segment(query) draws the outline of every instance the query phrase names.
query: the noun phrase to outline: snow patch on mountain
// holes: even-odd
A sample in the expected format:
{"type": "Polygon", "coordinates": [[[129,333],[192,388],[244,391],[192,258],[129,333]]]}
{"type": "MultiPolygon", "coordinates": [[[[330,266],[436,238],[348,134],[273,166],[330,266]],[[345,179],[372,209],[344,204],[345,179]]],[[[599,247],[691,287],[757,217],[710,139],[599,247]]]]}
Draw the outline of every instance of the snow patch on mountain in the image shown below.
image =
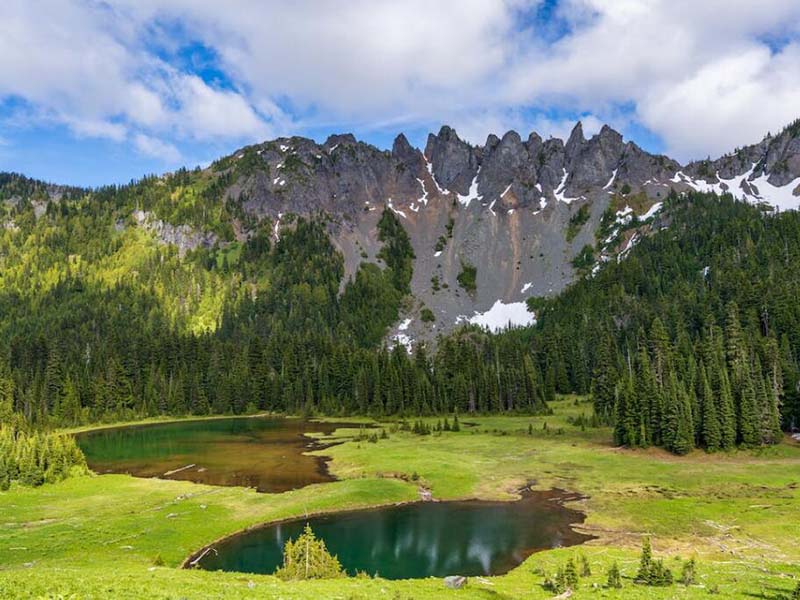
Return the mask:
{"type": "Polygon", "coordinates": [[[459,202],[466,208],[469,206],[470,202],[474,199],[480,200],[481,198],[478,193],[478,177],[480,173],[480,166],[473,179],[468,192],[467,195],[463,195],[459,194],[458,197],[459,202]]]}
{"type": "Polygon", "coordinates": [[[500,331],[509,327],[532,325],[536,323],[534,314],[528,311],[526,302],[505,303],[501,300],[497,300],[489,310],[482,313],[477,312],[471,317],[459,317],[458,321],[466,320],[470,323],[485,327],[494,332],[500,331]]]}
{"type": "Polygon", "coordinates": [[[699,192],[714,193],[718,195],[729,193],[736,198],[753,203],[765,203],[779,210],[797,210],[800,206],[800,195],[796,195],[794,191],[800,184],[800,177],[783,186],[776,186],[768,181],[770,175],[764,174],[753,178],[757,163],[754,163],[749,170],[742,174],[728,179],[721,178],[718,171],[715,175],[716,181],[710,181],[693,179],[679,170],[671,180],[674,183],[684,183],[699,192]]]}
{"type": "Polygon", "coordinates": [[[769,182],[767,174],[762,176],[749,182],[750,186],[755,188],[757,191],[753,198],[758,201],[763,201],[780,210],[798,210],[800,207],[800,195],[794,194],[795,190],[800,189],[800,176],[782,187],[775,186],[769,182]]]}
{"type": "Polygon", "coordinates": [[[407,219],[407,218],[406,214],[402,211],[394,207],[391,198],[390,198],[388,199],[387,200],[387,207],[395,213],[405,219],[407,219]]]}
{"type": "MultiPolygon", "coordinates": [[[[616,178],[618,169],[614,169],[612,173],[612,175],[608,182],[603,188],[603,190],[608,190],[613,184],[616,178]]],[[[614,192],[610,192],[608,193],[612,193],[614,192]]]]}
{"type": "Polygon", "coordinates": [[[439,184],[433,172],[433,166],[431,162],[426,159],[426,166],[427,170],[430,175],[433,182],[436,187],[439,194],[442,195],[448,194],[449,192],[448,190],[444,190],[439,184]]]}
{"type": "Polygon", "coordinates": [[[411,353],[413,348],[413,339],[406,334],[402,333],[398,333],[392,337],[393,347],[399,345],[404,347],[408,353],[411,353]]]}
{"type": "Polygon", "coordinates": [[[651,206],[649,210],[639,218],[643,221],[645,221],[656,215],[663,207],[663,202],[658,202],[651,206]]]}
{"type": "Polygon", "coordinates": [[[417,180],[420,184],[422,188],[423,195],[416,200],[421,204],[427,207],[428,199],[428,193],[424,181],[421,179],[417,178],[417,180]]]}

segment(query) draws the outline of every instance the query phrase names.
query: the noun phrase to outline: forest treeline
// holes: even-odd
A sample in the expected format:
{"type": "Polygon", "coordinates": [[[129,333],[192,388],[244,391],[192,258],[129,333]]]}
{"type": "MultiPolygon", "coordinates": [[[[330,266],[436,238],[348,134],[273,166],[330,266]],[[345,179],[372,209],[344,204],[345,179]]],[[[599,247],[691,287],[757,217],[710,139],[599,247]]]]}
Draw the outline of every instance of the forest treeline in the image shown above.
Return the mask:
{"type": "Polygon", "coordinates": [[[202,198],[203,191],[185,192],[185,173],[175,180],[148,179],[130,188],[103,190],[77,200],[44,203],[26,198],[7,211],[15,226],[0,231],[0,259],[3,273],[0,288],[0,401],[36,425],[63,425],[165,414],[236,414],[266,410],[305,414],[423,415],[475,411],[546,411],[546,400],[553,395],[530,350],[513,335],[497,338],[475,328],[443,342],[433,357],[423,349],[411,356],[402,347],[390,349],[382,344],[389,326],[396,321],[411,279],[413,251],[405,230],[389,209],[379,221],[382,266],[364,264],[339,294],[344,271],[342,256],[332,247],[324,219],[285,218],[279,241],[271,244],[272,223],[263,223],[247,241],[191,251],[182,257],[173,246],[160,245],[123,215],[131,208],[148,209],[164,201],[160,196],[202,198]]]}
{"type": "Polygon", "coordinates": [[[772,214],[729,197],[695,194],[679,197],[671,195],[661,231],[644,238],[622,261],[610,263],[594,277],[582,280],[554,300],[531,301],[539,314],[534,342],[539,358],[556,366],[558,390],[593,394],[596,413],[614,425],[616,442],[632,446],[659,445],[681,454],[697,446],[711,450],[776,443],[782,436],[781,428],[790,429],[800,423],[800,374],[797,369],[800,326],[800,216],[795,212],[772,214]]]}
{"type": "Polygon", "coordinates": [[[712,450],[774,442],[798,420],[798,384],[800,224],[796,212],[773,215],[734,200],[696,194],[668,199],[660,230],[644,237],[623,261],[608,263],[596,276],[582,279],[555,300],[532,299],[538,325],[497,335],[469,326],[439,340],[435,353],[420,347],[413,354],[383,345],[388,326],[397,321],[412,276],[413,250],[401,223],[389,209],[380,218],[381,265],[364,264],[340,294],[344,260],[331,244],[326,219],[285,216],[280,239],[272,243],[272,223],[247,221],[233,202],[218,202],[222,183],[200,172],[185,172],[49,201],[33,183],[32,192],[0,207],[0,354],[0,404],[34,425],[72,424],[164,414],[242,413],[263,410],[310,414],[422,415],[458,412],[545,411],[556,393],[593,393],[597,416],[613,425],[617,442],[634,446],[659,445],[680,453],[698,445],[712,450]],[[202,223],[220,236],[218,245],[185,252],[161,243],[131,219],[133,210],[153,211],[177,222],[202,223]],[[247,222],[251,232],[247,242],[228,241],[233,217],[247,222]]]}
{"type": "Polygon", "coordinates": [[[17,481],[21,484],[34,487],[47,483],[53,483],[64,479],[71,475],[75,469],[82,472],[86,471],[85,457],[77,445],[73,437],[49,432],[35,431],[30,432],[8,424],[0,424],[0,491],[8,490],[12,481],[17,481]]]}

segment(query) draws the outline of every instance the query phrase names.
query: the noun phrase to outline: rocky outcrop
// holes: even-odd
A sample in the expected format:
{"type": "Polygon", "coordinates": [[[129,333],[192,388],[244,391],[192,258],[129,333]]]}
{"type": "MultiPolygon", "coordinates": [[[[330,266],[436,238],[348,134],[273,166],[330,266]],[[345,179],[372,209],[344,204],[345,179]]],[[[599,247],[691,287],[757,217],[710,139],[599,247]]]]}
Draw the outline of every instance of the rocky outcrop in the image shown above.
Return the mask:
{"type": "Polygon", "coordinates": [[[761,142],[738,149],[715,160],[695,161],[686,166],[682,173],[698,182],[694,187],[711,191],[728,192],[748,201],[764,203],[782,209],[796,209],[800,204],[800,119],[784,129],[777,135],[768,134],[761,142]]]}
{"type": "MultiPolygon", "coordinates": [[[[767,201],[783,209],[794,201],[793,187],[800,176],[800,125],[796,124],[773,137],[713,161],[695,162],[685,166],[665,156],[650,154],[606,125],[588,140],[578,122],[566,142],[532,133],[524,141],[517,132],[489,136],[483,146],[471,146],[447,125],[429,136],[423,153],[400,134],[388,152],[358,141],[351,134],[331,136],[322,144],[300,137],[284,138],[249,147],[211,168],[215,172],[235,175],[226,198],[240,202],[245,211],[258,219],[270,218],[278,235],[283,214],[324,215],[329,220],[332,240],[344,256],[346,277],[352,277],[363,261],[378,262],[377,221],[385,207],[395,212],[410,236],[416,256],[412,281],[413,301],[393,335],[404,340],[429,339],[476,315],[539,295],[557,294],[576,277],[571,260],[588,244],[595,247],[601,217],[613,201],[620,222],[639,210],[639,216],[653,217],[670,190],[730,191],[755,202],[767,201]],[[476,290],[462,290],[457,278],[467,264],[476,268],[476,290]],[[436,321],[420,319],[423,307],[432,310],[436,321]]],[[[156,227],[161,238],[174,239],[184,248],[213,242],[194,232],[171,229],[162,223],[156,227]]],[[[625,236],[620,251],[626,252],[638,238],[625,236]]],[[[609,246],[601,243],[605,257],[609,246]]]]}
{"type": "Polygon", "coordinates": [[[178,249],[180,256],[184,256],[189,251],[200,247],[211,248],[219,242],[214,234],[197,230],[185,224],[179,225],[173,225],[157,218],[151,212],[138,210],[133,212],[133,218],[138,225],[154,234],[161,243],[175,245],[178,249]]]}

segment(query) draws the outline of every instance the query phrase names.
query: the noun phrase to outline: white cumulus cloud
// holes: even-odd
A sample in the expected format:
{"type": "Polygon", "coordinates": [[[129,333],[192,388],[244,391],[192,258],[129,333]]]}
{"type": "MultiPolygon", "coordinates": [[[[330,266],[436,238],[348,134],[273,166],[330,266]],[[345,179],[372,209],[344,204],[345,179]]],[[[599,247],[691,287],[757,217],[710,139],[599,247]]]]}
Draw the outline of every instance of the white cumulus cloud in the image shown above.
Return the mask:
{"type": "Polygon", "coordinates": [[[765,0],[755,3],[703,0],[560,0],[550,23],[539,22],[535,16],[543,0],[344,0],[337,2],[258,0],[104,0],[6,0],[0,4],[0,99],[17,98],[27,106],[18,116],[65,125],[77,136],[93,136],[128,142],[137,150],[169,158],[176,146],[218,140],[252,141],[280,134],[326,130],[396,130],[452,124],[469,140],[481,144],[489,133],[501,134],[508,129],[565,137],[578,115],[588,136],[605,121],[623,129],[648,128],[680,159],[715,155],[752,141],[800,116],[800,4],[795,0],[765,0]],[[193,45],[203,49],[202,61],[185,60],[180,51],[193,45]]]}
{"type": "Polygon", "coordinates": [[[172,164],[176,163],[181,159],[181,155],[177,148],[171,144],[145,134],[139,133],[134,135],[133,141],[137,149],[144,154],[153,157],[158,158],[167,163],[172,164]]]}

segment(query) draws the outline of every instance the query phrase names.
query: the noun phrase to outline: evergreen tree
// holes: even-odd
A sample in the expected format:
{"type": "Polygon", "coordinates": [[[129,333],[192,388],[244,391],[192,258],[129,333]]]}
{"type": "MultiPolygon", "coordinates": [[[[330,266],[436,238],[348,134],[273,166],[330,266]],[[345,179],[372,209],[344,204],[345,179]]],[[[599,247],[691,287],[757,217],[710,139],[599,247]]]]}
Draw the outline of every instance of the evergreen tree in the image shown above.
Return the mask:
{"type": "Polygon", "coordinates": [[[303,532],[296,540],[288,540],[284,546],[283,563],[281,567],[276,570],[275,575],[281,579],[288,580],[325,579],[343,577],[345,574],[337,558],[329,553],[323,540],[317,538],[307,523],[303,532]]]}
{"type": "Polygon", "coordinates": [[[643,543],[638,571],[635,579],[639,582],[647,582],[650,580],[653,563],[652,551],[650,539],[649,537],[645,537],[643,543]]]}
{"type": "Polygon", "coordinates": [[[678,383],[674,372],[670,378],[670,384],[667,391],[667,403],[665,408],[664,439],[665,447],[676,454],[687,454],[694,446],[693,424],[690,405],[686,391],[678,383]]]}
{"type": "Polygon", "coordinates": [[[722,449],[729,449],[733,448],[736,442],[737,438],[736,415],[733,398],[727,373],[727,369],[723,364],[719,364],[719,393],[718,397],[719,403],[718,410],[718,414],[720,422],[720,445],[722,449]]]}
{"type": "Polygon", "coordinates": [[[740,382],[738,421],[739,442],[746,447],[754,447],[760,442],[759,416],[757,395],[753,374],[748,365],[738,366],[733,365],[732,369],[740,382]]]}
{"type": "Polygon", "coordinates": [[[592,573],[590,564],[588,560],[584,554],[579,554],[580,570],[580,577],[589,577],[592,573]]]}
{"type": "Polygon", "coordinates": [[[568,589],[576,590],[578,588],[579,580],[577,571],[576,566],[572,558],[568,559],[564,568],[564,580],[565,584],[568,589]]]}
{"type": "Polygon", "coordinates": [[[597,363],[594,372],[592,392],[594,401],[595,411],[602,419],[609,420],[612,416],[616,400],[616,386],[619,375],[613,363],[611,345],[610,340],[606,340],[598,346],[598,352],[597,363]]]}
{"type": "Polygon", "coordinates": [[[702,414],[702,440],[707,451],[712,452],[719,450],[722,446],[722,438],[720,428],[720,421],[717,412],[717,401],[714,395],[707,377],[705,367],[701,365],[700,378],[702,394],[701,398],[702,414]]]}
{"type": "Polygon", "coordinates": [[[643,445],[641,419],[643,414],[638,405],[633,383],[631,376],[625,376],[620,382],[617,392],[614,415],[614,444],[632,447],[643,445]]]}
{"type": "Polygon", "coordinates": [[[60,422],[69,425],[76,425],[82,420],[80,399],[78,393],[77,387],[71,377],[72,376],[68,376],[64,386],[64,394],[59,413],[59,418],[60,422]]]}

